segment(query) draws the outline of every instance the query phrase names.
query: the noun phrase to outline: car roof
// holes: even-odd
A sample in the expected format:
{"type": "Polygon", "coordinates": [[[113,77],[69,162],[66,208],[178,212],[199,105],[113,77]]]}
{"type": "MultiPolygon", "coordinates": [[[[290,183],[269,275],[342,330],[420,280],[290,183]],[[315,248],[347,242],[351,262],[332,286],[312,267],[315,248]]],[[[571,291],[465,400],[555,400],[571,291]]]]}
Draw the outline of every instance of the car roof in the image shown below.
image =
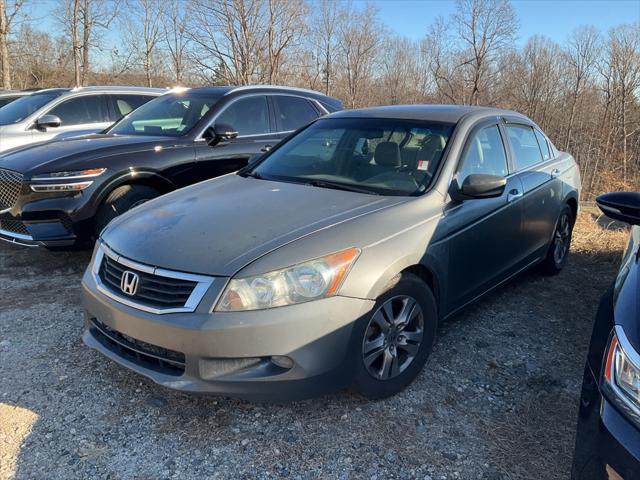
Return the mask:
{"type": "Polygon", "coordinates": [[[169,90],[161,88],[137,87],[133,86],[85,86],[87,87],[61,88],[53,88],[39,89],[30,93],[34,95],[56,92],[60,94],[82,92],[102,92],[106,93],[113,92],[140,93],[151,93],[162,94],[167,92],[169,90]]]}
{"type": "Polygon", "coordinates": [[[189,91],[223,95],[232,94],[240,94],[245,92],[264,93],[287,93],[303,95],[327,104],[337,109],[342,108],[342,103],[337,99],[323,94],[313,90],[294,87],[269,85],[230,86],[218,86],[198,87],[189,89],[189,91]]]}
{"type": "Polygon", "coordinates": [[[449,123],[457,123],[464,118],[470,116],[479,117],[504,116],[517,117],[528,120],[526,116],[510,110],[488,107],[461,105],[427,104],[419,104],[417,105],[400,105],[376,107],[348,110],[344,110],[331,114],[330,118],[382,118],[405,119],[431,121],[437,121],[449,123]]]}

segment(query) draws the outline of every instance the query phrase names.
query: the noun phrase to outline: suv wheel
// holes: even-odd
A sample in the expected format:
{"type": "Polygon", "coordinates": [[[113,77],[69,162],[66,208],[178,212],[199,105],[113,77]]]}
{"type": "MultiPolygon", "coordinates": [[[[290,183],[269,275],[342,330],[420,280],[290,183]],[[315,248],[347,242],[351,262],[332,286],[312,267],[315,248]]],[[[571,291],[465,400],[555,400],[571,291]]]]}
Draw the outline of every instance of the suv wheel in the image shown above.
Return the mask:
{"type": "Polygon", "coordinates": [[[94,232],[97,238],[110,221],[129,210],[159,196],[160,192],[151,187],[143,185],[123,185],[113,190],[106,198],[99,208],[94,221],[94,232]]]}
{"type": "Polygon", "coordinates": [[[436,336],[437,320],[437,310],[434,296],[425,283],[417,277],[409,273],[403,273],[392,288],[378,298],[372,314],[363,319],[356,331],[354,347],[358,353],[354,384],[357,391],[369,399],[381,399],[398,393],[411,383],[422,369],[431,351],[436,336]]]}

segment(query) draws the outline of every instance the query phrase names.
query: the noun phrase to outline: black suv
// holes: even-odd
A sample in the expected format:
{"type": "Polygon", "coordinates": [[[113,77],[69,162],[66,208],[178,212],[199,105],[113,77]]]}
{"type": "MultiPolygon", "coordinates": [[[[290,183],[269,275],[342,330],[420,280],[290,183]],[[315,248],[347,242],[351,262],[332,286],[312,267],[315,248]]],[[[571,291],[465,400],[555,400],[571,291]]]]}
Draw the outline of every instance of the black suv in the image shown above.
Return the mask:
{"type": "Polygon", "coordinates": [[[632,225],[629,241],[616,279],[602,299],[597,312],[584,373],[579,411],[572,476],[572,480],[640,479],[640,250],[640,192],[615,192],[602,195],[596,201],[602,212],[612,219],[632,225]]]}
{"type": "Polygon", "coordinates": [[[343,108],[340,101],[312,91],[284,87],[257,86],[253,87],[210,87],[174,90],[138,108],[103,133],[42,143],[11,151],[0,157],[0,239],[28,246],[63,247],[94,239],[112,218],[148,200],[181,187],[237,170],[246,165],[250,157],[267,151],[285,136],[320,116],[343,108]]]}

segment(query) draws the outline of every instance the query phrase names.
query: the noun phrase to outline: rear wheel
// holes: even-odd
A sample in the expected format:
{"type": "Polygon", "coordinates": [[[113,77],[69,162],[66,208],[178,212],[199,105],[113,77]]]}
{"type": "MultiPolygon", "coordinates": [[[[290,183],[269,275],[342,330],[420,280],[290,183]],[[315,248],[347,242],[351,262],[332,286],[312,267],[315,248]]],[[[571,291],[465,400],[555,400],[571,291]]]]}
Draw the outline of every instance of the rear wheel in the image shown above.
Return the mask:
{"type": "Polygon", "coordinates": [[[436,302],[432,293],[426,284],[419,278],[409,273],[403,273],[393,287],[379,297],[371,315],[365,318],[357,328],[356,343],[355,347],[359,353],[354,384],[356,390],[369,399],[381,399],[398,393],[411,383],[422,369],[431,351],[436,336],[437,318],[436,302]]]}
{"type": "Polygon", "coordinates": [[[160,192],[153,188],[145,185],[123,185],[113,190],[106,198],[99,208],[94,221],[94,232],[97,238],[111,220],[131,209],[144,203],[156,197],[160,196],[160,192]]]}
{"type": "Polygon", "coordinates": [[[543,272],[550,275],[558,274],[563,269],[566,264],[569,252],[575,218],[571,209],[568,205],[565,205],[557,221],[552,241],[546,256],[541,265],[543,272]]]}

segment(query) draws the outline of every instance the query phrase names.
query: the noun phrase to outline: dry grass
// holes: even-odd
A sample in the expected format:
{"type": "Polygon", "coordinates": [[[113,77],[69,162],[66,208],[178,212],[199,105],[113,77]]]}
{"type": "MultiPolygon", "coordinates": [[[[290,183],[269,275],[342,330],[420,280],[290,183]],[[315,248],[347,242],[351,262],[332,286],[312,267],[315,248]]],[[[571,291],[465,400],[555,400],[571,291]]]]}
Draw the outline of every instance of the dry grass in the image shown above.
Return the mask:
{"type": "Polygon", "coordinates": [[[583,207],[580,212],[576,221],[571,246],[572,252],[582,254],[589,256],[609,257],[616,262],[620,260],[620,252],[624,250],[628,241],[629,230],[628,226],[619,222],[612,220],[605,216],[595,207],[583,207]]]}

